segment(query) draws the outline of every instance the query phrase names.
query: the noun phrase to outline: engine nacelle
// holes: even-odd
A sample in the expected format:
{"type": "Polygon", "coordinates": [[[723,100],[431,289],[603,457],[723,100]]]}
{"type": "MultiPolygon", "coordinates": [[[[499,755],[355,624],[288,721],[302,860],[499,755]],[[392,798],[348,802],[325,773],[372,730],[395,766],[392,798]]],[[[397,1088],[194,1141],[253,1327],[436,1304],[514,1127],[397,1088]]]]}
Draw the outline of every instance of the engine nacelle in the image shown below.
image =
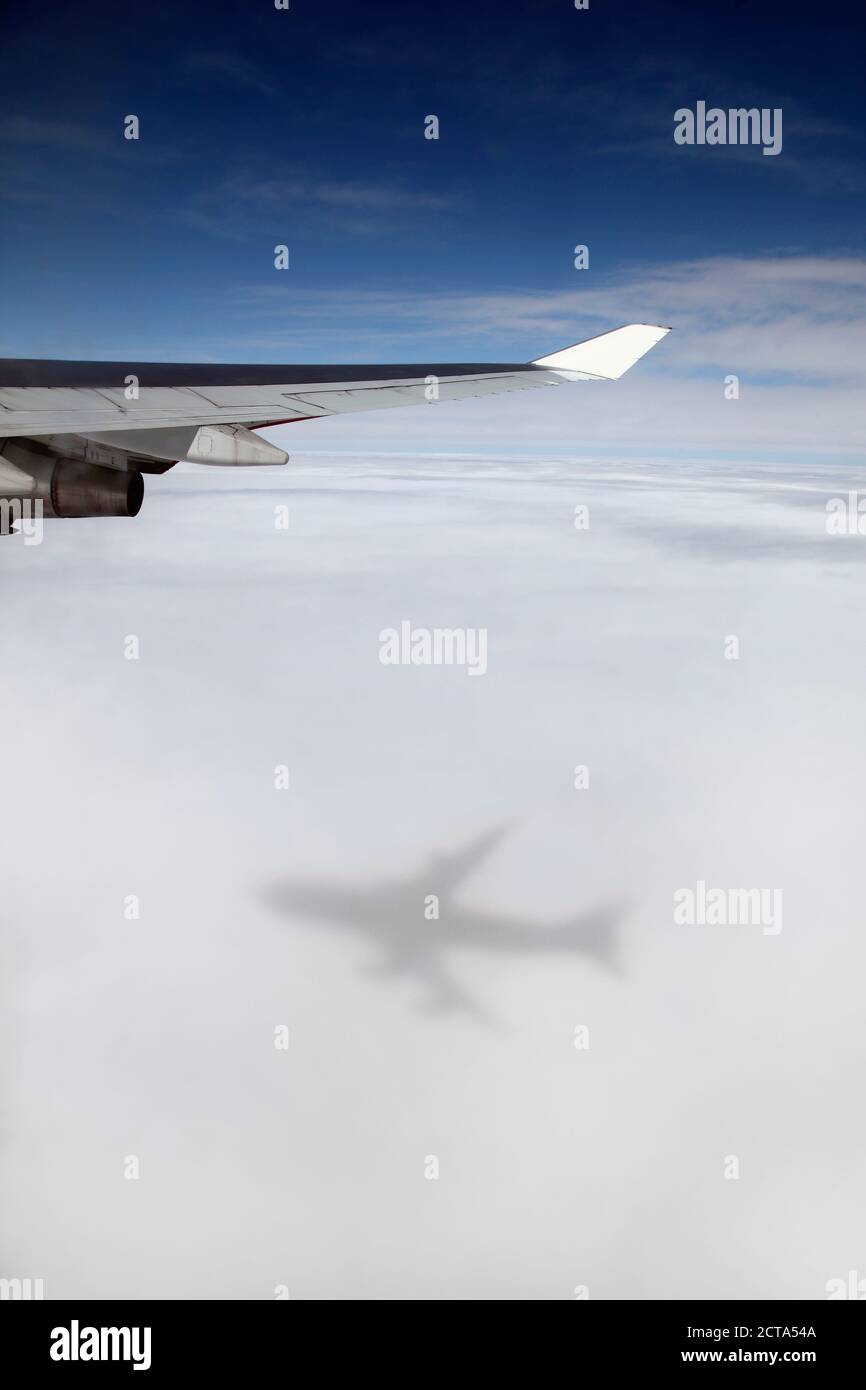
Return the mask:
{"type": "Polygon", "coordinates": [[[75,518],[105,516],[118,517],[134,517],[140,511],[144,495],[143,475],[138,471],[124,472],[76,461],[60,461],[55,466],[51,476],[46,503],[46,514],[61,518],[75,518]]]}
{"type": "Polygon", "coordinates": [[[0,448],[0,501],[41,503],[43,516],[61,518],[106,517],[135,517],[140,510],[144,493],[143,475],[138,469],[126,470],[102,466],[79,459],[60,457],[31,441],[13,439],[4,442],[0,448]]]}

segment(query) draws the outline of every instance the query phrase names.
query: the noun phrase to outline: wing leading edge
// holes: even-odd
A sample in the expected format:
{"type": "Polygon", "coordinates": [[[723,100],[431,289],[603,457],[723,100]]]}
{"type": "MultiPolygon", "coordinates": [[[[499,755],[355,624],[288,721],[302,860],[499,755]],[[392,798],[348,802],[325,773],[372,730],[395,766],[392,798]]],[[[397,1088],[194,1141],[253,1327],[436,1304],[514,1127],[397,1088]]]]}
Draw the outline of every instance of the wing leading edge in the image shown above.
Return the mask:
{"type": "Polygon", "coordinates": [[[0,359],[0,438],[78,435],[108,447],[136,449],[159,458],[190,458],[194,461],[231,464],[281,462],[283,452],[247,433],[246,429],[343,413],[523,390],[581,380],[617,380],[670,330],[664,327],[632,323],[528,363],[448,363],[294,366],[96,362],[0,359]]]}

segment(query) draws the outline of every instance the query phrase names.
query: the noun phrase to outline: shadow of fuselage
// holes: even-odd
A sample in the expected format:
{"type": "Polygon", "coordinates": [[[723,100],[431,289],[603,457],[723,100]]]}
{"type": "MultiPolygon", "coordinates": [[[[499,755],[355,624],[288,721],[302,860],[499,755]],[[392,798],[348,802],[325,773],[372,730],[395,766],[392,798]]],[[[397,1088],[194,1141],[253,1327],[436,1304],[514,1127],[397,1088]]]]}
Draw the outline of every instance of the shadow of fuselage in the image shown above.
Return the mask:
{"type": "Polygon", "coordinates": [[[464,949],[517,955],[562,954],[578,955],[619,974],[618,928],[624,910],[618,905],[603,906],[556,922],[539,922],[461,905],[458,893],[460,886],[504,837],[503,827],[482,834],[453,855],[433,855],[425,870],[406,878],[368,884],[345,885],[321,880],[290,880],[267,885],[262,896],[267,906],[284,918],[321,920],[376,944],[380,954],[376,973],[413,975],[427,987],[429,1006],[448,1009],[462,1008],[479,1015],[484,1013],[447,969],[444,958],[464,949]]]}

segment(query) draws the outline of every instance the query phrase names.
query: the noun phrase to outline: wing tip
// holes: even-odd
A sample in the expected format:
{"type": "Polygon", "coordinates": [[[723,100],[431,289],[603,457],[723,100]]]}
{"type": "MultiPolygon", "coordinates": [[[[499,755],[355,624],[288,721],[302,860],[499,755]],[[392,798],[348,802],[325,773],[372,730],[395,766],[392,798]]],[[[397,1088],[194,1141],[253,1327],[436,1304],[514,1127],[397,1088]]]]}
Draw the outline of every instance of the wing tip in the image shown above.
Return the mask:
{"type": "Polygon", "coordinates": [[[534,360],[531,365],[616,381],[671,331],[671,326],[645,323],[628,323],[534,360]]]}

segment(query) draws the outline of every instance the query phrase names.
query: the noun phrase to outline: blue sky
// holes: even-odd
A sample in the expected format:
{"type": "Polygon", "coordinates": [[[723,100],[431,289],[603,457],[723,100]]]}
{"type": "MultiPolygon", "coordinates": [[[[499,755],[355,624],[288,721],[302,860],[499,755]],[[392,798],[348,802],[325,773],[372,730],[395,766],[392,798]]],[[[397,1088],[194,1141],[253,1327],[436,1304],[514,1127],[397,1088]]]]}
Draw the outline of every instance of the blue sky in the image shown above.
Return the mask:
{"type": "MultiPolygon", "coordinates": [[[[4,307],[0,351],[5,355],[331,361],[426,356],[525,358],[560,344],[555,300],[565,306],[565,342],[643,313],[636,290],[700,262],[857,257],[862,251],[866,155],[861,116],[864,22],[856,5],[596,3],[579,13],[568,0],[429,5],[292,2],[289,12],[237,2],[189,8],[157,3],[127,11],[108,3],[67,10],[20,3],[4,24],[0,273],[4,307]],[[702,99],[721,106],[782,107],[785,146],[775,159],[754,148],[688,149],[673,144],[673,111],[702,99]],[[590,246],[590,270],[574,271],[571,250],[577,242],[590,246]],[[290,246],[291,270],[272,268],[276,243],[290,246]],[[141,139],[123,140],[123,117],[139,115],[141,139]],[[424,140],[424,117],[440,117],[440,140],[424,140]]],[[[682,301],[653,293],[655,312],[674,322],[682,301]]]]}

